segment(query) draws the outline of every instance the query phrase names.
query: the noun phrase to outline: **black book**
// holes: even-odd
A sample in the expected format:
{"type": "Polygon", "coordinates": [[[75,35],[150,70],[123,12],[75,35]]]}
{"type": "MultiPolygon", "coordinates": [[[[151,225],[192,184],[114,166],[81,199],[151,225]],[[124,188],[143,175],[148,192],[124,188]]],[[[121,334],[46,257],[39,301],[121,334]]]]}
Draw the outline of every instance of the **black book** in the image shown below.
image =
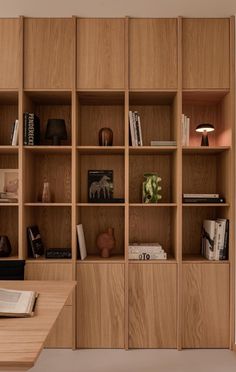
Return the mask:
{"type": "Polygon", "coordinates": [[[25,112],[23,117],[24,125],[23,137],[23,141],[24,145],[28,145],[28,119],[29,113],[27,112],[25,112]]]}
{"type": "Polygon", "coordinates": [[[224,203],[225,201],[225,199],[223,198],[196,198],[192,197],[194,198],[183,198],[183,203],[224,203]]]}
{"type": "Polygon", "coordinates": [[[38,226],[34,225],[35,226],[30,226],[27,228],[28,248],[28,253],[29,257],[37,258],[43,255],[44,253],[44,249],[41,237],[38,226]]]}
{"type": "Polygon", "coordinates": [[[40,121],[38,117],[33,113],[28,113],[28,112],[24,114],[24,145],[32,146],[41,144],[40,143],[40,121]]]}
{"type": "Polygon", "coordinates": [[[227,218],[226,223],[225,231],[224,244],[223,248],[222,257],[219,259],[223,260],[227,260],[228,258],[228,253],[229,237],[229,221],[227,218]]]}

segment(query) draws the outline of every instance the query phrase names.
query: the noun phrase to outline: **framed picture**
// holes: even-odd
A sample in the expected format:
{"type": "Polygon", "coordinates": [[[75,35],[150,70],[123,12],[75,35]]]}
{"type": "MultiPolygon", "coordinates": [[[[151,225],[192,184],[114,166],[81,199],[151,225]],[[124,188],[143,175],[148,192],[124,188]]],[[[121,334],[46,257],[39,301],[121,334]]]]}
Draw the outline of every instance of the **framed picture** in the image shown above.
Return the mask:
{"type": "Polygon", "coordinates": [[[111,201],[113,198],[113,171],[111,170],[89,170],[88,173],[88,202],[94,203],[98,203],[100,202],[102,203],[111,201]]]}
{"type": "Polygon", "coordinates": [[[16,202],[18,201],[18,197],[19,179],[18,170],[14,169],[0,169],[0,202],[16,202]]]}

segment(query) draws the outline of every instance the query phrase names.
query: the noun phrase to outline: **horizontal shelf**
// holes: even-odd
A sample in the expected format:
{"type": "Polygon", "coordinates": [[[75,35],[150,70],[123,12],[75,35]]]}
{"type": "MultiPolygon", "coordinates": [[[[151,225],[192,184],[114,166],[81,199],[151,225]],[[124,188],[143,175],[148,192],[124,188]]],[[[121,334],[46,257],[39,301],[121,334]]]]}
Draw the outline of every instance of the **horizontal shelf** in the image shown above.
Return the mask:
{"type": "Polygon", "coordinates": [[[43,145],[41,146],[24,146],[24,149],[31,152],[42,153],[70,153],[72,149],[72,146],[49,146],[43,145]]]}
{"type": "Polygon", "coordinates": [[[183,263],[201,263],[216,264],[220,264],[229,263],[229,260],[208,260],[204,257],[200,255],[184,255],[182,259],[183,263]]]}
{"type": "Polygon", "coordinates": [[[182,206],[185,207],[228,207],[231,205],[227,203],[182,203],[182,206]]]}
{"type": "Polygon", "coordinates": [[[1,145],[0,148],[0,154],[17,154],[19,149],[19,146],[3,145],[1,145]]]}
{"type": "Polygon", "coordinates": [[[77,151],[82,154],[89,154],[87,155],[94,154],[106,154],[104,155],[113,154],[123,154],[125,150],[125,146],[77,146],[77,151]]]}
{"type": "Polygon", "coordinates": [[[129,206],[132,207],[156,207],[154,208],[159,207],[177,207],[177,203],[129,203],[129,206]]]}
{"type": "Polygon", "coordinates": [[[170,154],[176,151],[177,150],[177,146],[140,146],[134,147],[130,146],[129,149],[129,153],[132,155],[146,155],[153,154],[170,154]]]}
{"type": "Polygon", "coordinates": [[[68,207],[72,206],[72,203],[43,203],[37,202],[39,203],[24,203],[24,206],[33,207],[68,207]]]}
{"type": "Polygon", "coordinates": [[[7,260],[8,261],[13,260],[17,260],[20,258],[17,256],[11,256],[7,257],[0,257],[0,261],[1,261],[5,260],[3,261],[7,260]]]}
{"type": "Polygon", "coordinates": [[[19,203],[1,203],[0,201],[0,206],[3,207],[18,207],[19,205],[19,203]]]}
{"type": "Polygon", "coordinates": [[[92,263],[124,263],[125,261],[124,256],[120,255],[114,256],[112,256],[108,258],[103,258],[97,255],[89,255],[83,260],[77,260],[77,262],[81,264],[92,263]]]}
{"type": "Polygon", "coordinates": [[[132,263],[143,264],[171,264],[169,263],[173,264],[176,264],[177,262],[175,258],[174,257],[170,257],[165,260],[128,260],[128,262],[134,264],[132,263]]]}
{"type": "Polygon", "coordinates": [[[76,205],[79,207],[124,207],[125,205],[125,203],[77,203],[76,205]]]}
{"type": "Polygon", "coordinates": [[[71,257],[70,259],[51,259],[43,257],[39,257],[41,258],[30,258],[26,259],[26,262],[29,263],[45,263],[46,260],[49,263],[71,263],[72,261],[71,257]]]}
{"type": "Polygon", "coordinates": [[[193,146],[185,146],[183,147],[182,148],[183,154],[216,154],[221,153],[230,149],[232,147],[228,146],[219,146],[215,147],[193,146]]]}

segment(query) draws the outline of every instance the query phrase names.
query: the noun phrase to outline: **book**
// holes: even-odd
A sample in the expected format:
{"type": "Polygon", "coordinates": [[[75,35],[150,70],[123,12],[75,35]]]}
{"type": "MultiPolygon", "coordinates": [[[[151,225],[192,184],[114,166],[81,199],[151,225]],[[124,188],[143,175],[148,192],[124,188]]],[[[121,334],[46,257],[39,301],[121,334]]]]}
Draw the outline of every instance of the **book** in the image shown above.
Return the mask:
{"type": "Polygon", "coordinates": [[[205,257],[209,260],[214,260],[214,241],[215,237],[216,221],[212,220],[204,220],[202,230],[202,255],[205,257]]]}
{"type": "Polygon", "coordinates": [[[225,203],[225,199],[223,198],[210,198],[206,197],[202,198],[199,197],[195,198],[197,197],[191,198],[184,198],[183,196],[183,203],[225,203]]]}
{"type": "Polygon", "coordinates": [[[176,146],[177,144],[177,142],[175,141],[158,141],[154,140],[150,142],[150,145],[154,147],[155,146],[176,146]]]}
{"type": "Polygon", "coordinates": [[[134,127],[133,120],[133,115],[132,111],[129,111],[129,123],[130,127],[131,141],[132,146],[134,147],[136,146],[135,141],[134,127]]]}
{"type": "Polygon", "coordinates": [[[23,144],[26,145],[28,144],[28,121],[29,113],[27,112],[23,114],[23,124],[24,122],[23,129],[23,144]]]}
{"type": "Polygon", "coordinates": [[[138,116],[138,127],[140,138],[140,146],[143,146],[142,130],[141,125],[141,121],[139,113],[138,116]]]}
{"type": "Polygon", "coordinates": [[[220,260],[227,260],[228,258],[228,253],[229,237],[229,221],[230,220],[226,219],[225,229],[224,242],[222,252],[220,255],[220,260]]]}
{"type": "Polygon", "coordinates": [[[39,295],[38,293],[31,291],[10,290],[8,289],[0,288],[0,316],[9,317],[28,317],[33,316],[37,299],[39,295]]]}
{"type": "Polygon", "coordinates": [[[83,260],[87,257],[87,253],[85,239],[84,235],[83,226],[84,225],[80,224],[78,225],[77,226],[77,231],[78,243],[80,255],[81,260],[83,260]]]}
{"type": "Polygon", "coordinates": [[[41,144],[40,143],[40,121],[38,117],[33,113],[27,113],[29,112],[25,113],[24,114],[24,145],[32,146],[41,144]]]}
{"type": "Polygon", "coordinates": [[[192,194],[184,193],[183,196],[185,198],[218,198],[221,196],[218,194],[209,194],[211,193],[207,194],[206,193],[204,194],[192,194]]]}
{"type": "Polygon", "coordinates": [[[17,146],[18,144],[19,128],[19,121],[20,120],[16,119],[14,124],[14,128],[13,132],[11,145],[13,146],[17,146]]]}
{"type": "Polygon", "coordinates": [[[167,254],[165,252],[157,253],[147,253],[143,252],[141,253],[129,253],[128,257],[130,261],[131,260],[166,260],[167,258],[167,254]]]}
{"type": "Polygon", "coordinates": [[[12,145],[13,137],[14,132],[15,128],[16,121],[15,120],[12,126],[11,134],[10,141],[10,145],[12,145]]]}
{"type": "Polygon", "coordinates": [[[27,227],[27,231],[28,247],[28,251],[29,257],[37,258],[43,255],[44,253],[44,248],[39,229],[37,225],[33,225],[35,226],[31,226],[27,227]]]}
{"type": "Polygon", "coordinates": [[[189,146],[190,128],[190,118],[188,117],[184,114],[182,114],[182,121],[181,125],[182,125],[181,131],[182,135],[182,142],[181,140],[182,146],[189,146]]]}

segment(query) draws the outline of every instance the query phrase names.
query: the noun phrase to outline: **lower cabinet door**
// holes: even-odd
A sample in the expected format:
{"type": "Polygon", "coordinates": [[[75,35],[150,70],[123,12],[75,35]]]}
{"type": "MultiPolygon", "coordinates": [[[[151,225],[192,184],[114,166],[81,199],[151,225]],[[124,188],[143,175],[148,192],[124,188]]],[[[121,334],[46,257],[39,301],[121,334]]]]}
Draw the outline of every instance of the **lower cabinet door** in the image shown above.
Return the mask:
{"type": "Polygon", "coordinates": [[[47,339],[47,341],[45,347],[50,348],[72,348],[73,331],[72,330],[72,306],[64,306],[47,339]]]}
{"type": "Polygon", "coordinates": [[[230,316],[229,311],[229,265],[226,263],[199,263],[187,264],[183,264],[183,300],[182,307],[183,313],[182,332],[183,336],[182,343],[184,348],[228,348],[230,336],[229,333],[230,316]]]}
{"type": "Polygon", "coordinates": [[[136,264],[130,264],[129,269],[129,348],[177,348],[177,339],[176,335],[177,331],[176,320],[177,308],[177,273],[176,264],[158,263],[140,263],[136,264]]]}
{"type": "Polygon", "coordinates": [[[77,288],[77,348],[124,348],[124,264],[104,263],[90,264],[86,263],[77,265],[77,279],[78,283],[77,288]]]}

